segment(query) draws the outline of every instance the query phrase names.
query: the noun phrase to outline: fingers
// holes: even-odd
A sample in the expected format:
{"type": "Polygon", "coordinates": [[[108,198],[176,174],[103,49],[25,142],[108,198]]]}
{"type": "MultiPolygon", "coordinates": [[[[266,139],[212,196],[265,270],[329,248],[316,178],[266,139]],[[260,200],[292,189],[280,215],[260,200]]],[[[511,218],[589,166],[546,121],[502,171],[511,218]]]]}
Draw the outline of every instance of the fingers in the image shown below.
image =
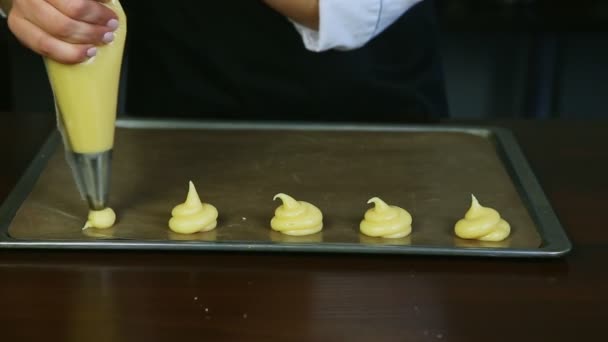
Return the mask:
{"type": "Polygon", "coordinates": [[[12,31],[22,43],[38,53],[63,63],[77,63],[85,60],[96,52],[95,45],[107,44],[114,40],[114,32],[120,24],[117,15],[103,4],[110,0],[14,0],[12,9],[9,16],[9,26],[12,31]]]}
{"type": "Polygon", "coordinates": [[[73,64],[81,62],[95,55],[97,49],[91,44],[73,44],[63,41],[52,36],[37,26],[27,20],[19,13],[20,9],[17,7],[12,10],[8,20],[8,24],[11,30],[24,45],[43,56],[49,57],[61,63],[69,64],[73,64]]]}
{"type": "Polygon", "coordinates": [[[28,20],[39,27],[44,31],[57,38],[66,42],[78,44],[84,44],[107,43],[111,42],[113,38],[110,28],[104,25],[94,25],[68,17],[62,13],[57,9],[45,1],[39,1],[38,5],[28,8],[28,20]]]}
{"type": "Polygon", "coordinates": [[[110,1],[108,0],[44,0],[66,16],[75,20],[91,24],[103,26],[107,26],[109,21],[112,19],[118,19],[115,13],[107,7],[101,4],[110,1]]]}

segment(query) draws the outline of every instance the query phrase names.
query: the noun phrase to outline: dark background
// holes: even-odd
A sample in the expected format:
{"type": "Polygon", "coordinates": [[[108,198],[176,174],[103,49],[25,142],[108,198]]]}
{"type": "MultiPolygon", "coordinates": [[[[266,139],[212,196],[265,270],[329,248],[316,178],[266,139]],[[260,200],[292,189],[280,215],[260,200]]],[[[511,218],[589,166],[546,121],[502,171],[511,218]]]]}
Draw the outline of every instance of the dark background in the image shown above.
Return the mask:
{"type": "MultiPolygon", "coordinates": [[[[590,0],[441,0],[437,2],[437,12],[442,34],[441,42],[451,115],[456,118],[509,118],[513,117],[552,118],[589,118],[608,117],[604,110],[604,98],[608,96],[608,1],[590,0]]],[[[37,112],[53,112],[52,99],[41,59],[23,48],[9,34],[5,21],[0,21],[0,65],[5,66],[0,73],[0,111],[37,112]]]]}

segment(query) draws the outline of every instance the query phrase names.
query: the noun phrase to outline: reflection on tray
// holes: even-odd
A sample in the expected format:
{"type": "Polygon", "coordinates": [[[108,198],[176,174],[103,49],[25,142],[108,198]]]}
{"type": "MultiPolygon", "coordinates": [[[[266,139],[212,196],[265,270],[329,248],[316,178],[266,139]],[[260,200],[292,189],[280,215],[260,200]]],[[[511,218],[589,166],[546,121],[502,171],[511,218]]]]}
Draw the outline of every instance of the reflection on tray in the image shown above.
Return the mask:
{"type": "Polygon", "coordinates": [[[213,242],[217,241],[217,229],[206,232],[201,232],[193,234],[181,234],[168,230],[168,239],[174,241],[202,241],[213,242]]]}
{"type": "Polygon", "coordinates": [[[292,243],[318,243],[323,242],[323,231],[311,235],[303,236],[292,236],[288,235],[272,230],[270,232],[270,238],[273,242],[292,243]]]}
{"type": "Polygon", "coordinates": [[[115,228],[104,229],[88,228],[82,230],[83,235],[94,238],[101,239],[115,239],[115,228]]]}
{"type": "Polygon", "coordinates": [[[497,242],[462,239],[454,236],[454,245],[458,247],[473,248],[507,248],[511,247],[511,240],[509,237],[505,240],[497,242]]]}
{"type": "Polygon", "coordinates": [[[359,242],[363,244],[378,245],[411,245],[411,235],[402,238],[388,239],[389,238],[371,237],[363,234],[359,234],[359,242]]]}

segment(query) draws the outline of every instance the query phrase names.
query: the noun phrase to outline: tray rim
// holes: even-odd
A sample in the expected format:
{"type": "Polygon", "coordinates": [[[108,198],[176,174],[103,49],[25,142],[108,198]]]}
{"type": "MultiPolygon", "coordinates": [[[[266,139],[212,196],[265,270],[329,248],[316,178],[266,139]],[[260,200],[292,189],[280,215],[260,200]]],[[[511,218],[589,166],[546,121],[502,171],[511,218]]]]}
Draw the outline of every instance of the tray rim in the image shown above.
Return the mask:
{"type": "Polygon", "coordinates": [[[572,250],[572,245],[566,233],[512,132],[506,128],[482,125],[406,124],[380,125],[374,124],[300,122],[226,121],[147,119],[118,119],[115,125],[119,128],[134,129],[237,130],[335,131],[339,132],[352,131],[375,132],[441,132],[466,133],[492,139],[505,168],[509,173],[520,196],[536,225],[543,243],[541,247],[532,249],[477,247],[465,247],[368,245],[353,243],[341,243],[304,244],[277,242],[254,243],[236,242],[169,241],[101,240],[95,241],[53,240],[20,240],[11,237],[8,232],[9,226],[18,210],[34,187],[48,161],[62,140],[59,132],[55,129],[48,137],[0,208],[0,249],[129,250],[221,251],[246,252],[292,252],[315,253],[382,254],[493,257],[536,258],[557,258],[568,254],[572,250]]]}

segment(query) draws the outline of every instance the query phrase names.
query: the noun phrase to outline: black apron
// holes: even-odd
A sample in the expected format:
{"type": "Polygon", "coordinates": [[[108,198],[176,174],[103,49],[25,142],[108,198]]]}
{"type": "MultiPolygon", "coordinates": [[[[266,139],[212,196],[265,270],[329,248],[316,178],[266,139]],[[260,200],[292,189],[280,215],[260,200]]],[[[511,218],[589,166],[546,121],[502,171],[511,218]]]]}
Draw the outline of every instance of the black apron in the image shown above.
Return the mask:
{"type": "Polygon", "coordinates": [[[432,1],[426,0],[411,9],[394,24],[362,48],[350,51],[311,52],[305,49],[300,35],[285,17],[258,1],[215,1],[183,0],[168,2],[144,1],[124,1],[129,20],[127,103],[127,111],[130,115],[224,119],[376,122],[424,122],[448,116],[432,1]]]}

